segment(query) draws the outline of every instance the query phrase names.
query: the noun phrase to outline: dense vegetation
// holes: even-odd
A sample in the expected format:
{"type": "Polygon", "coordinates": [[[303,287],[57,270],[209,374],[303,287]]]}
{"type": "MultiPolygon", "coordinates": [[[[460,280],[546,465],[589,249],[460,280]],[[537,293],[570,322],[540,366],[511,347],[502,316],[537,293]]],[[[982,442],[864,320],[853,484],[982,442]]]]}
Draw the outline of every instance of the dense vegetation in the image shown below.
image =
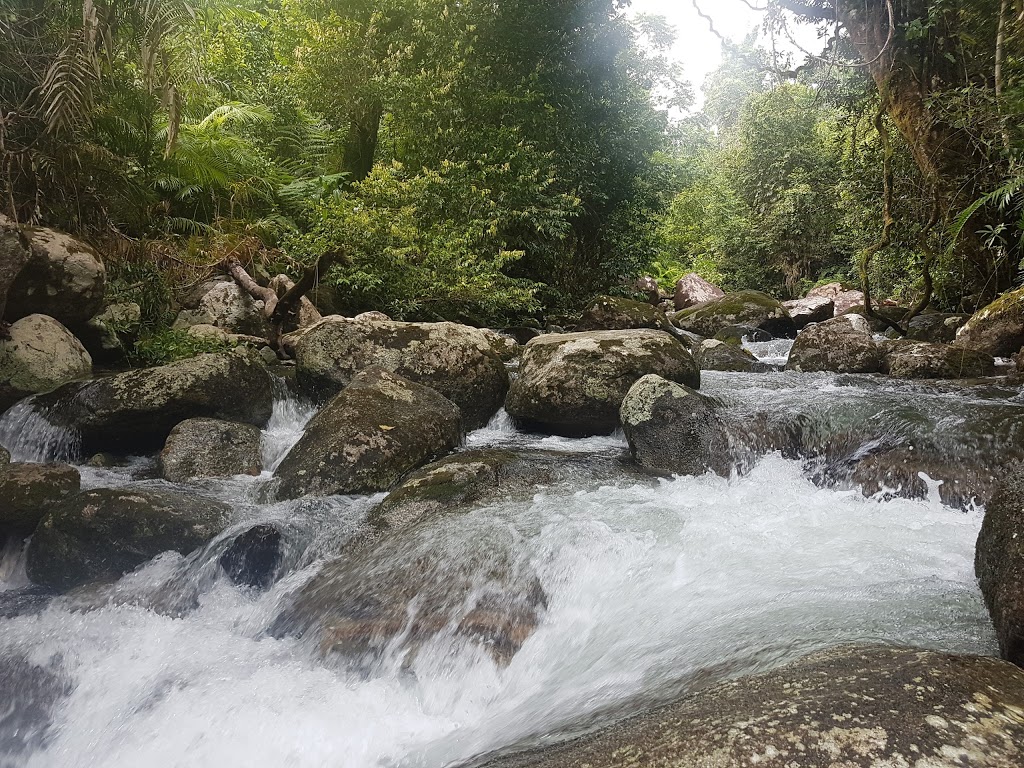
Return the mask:
{"type": "Polygon", "coordinates": [[[680,119],[693,94],[664,54],[672,36],[660,21],[626,16],[627,0],[463,0],[81,0],[0,0],[0,211],[22,223],[43,223],[83,234],[107,255],[112,298],[139,301],[153,330],[167,325],[174,295],[217,268],[225,257],[242,254],[255,274],[296,273],[329,250],[345,256],[323,279],[326,308],[349,313],[375,308],[408,319],[450,318],[485,324],[571,311],[597,292],[628,292],[635,277],[651,271],[666,287],[691,268],[731,288],[757,288],[792,297],[822,279],[861,280],[860,267],[879,293],[948,309],[977,306],[1017,281],[1021,227],[1020,117],[1024,107],[1018,0],[770,2],[765,29],[785,36],[783,7],[822,29],[822,51],[798,67],[769,54],[765,36],[731,48],[725,64],[707,80],[703,111],[680,119]]]}

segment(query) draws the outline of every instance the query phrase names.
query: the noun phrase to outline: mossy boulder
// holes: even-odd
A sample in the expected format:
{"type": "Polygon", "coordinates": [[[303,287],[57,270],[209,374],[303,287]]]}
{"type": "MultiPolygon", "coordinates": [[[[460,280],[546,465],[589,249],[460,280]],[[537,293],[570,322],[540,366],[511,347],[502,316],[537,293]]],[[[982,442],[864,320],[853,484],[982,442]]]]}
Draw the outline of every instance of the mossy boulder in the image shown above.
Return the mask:
{"type": "Polygon", "coordinates": [[[230,509],[227,505],[195,495],[163,490],[132,488],[88,490],[68,499],[46,515],[35,530],[27,551],[27,568],[29,577],[35,584],[66,590],[99,579],[117,578],[165,551],[190,552],[207,542],[223,530],[230,516],[230,509]]]}
{"type": "Polygon", "coordinates": [[[601,330],[620,330],[643,329],[670,330],[670,325],[663,311],[653,305],[618,297],[600,296],[593,300],[583,312],[575,328],[577,332],[601,330]]]}
{"type": "Polygon", "coordinates": [[[912,379],[967,379],[993,376],[995,369],[995,362],[992,356],[978,350],[944,344],[902,340],[883,342],[882,349],[884,354],[883,371],[894,377],[912,379]]]}
{"type": "Polygon", "coordinates": [[[921,341],[933,343],[951,343],[956,340],[957,331],[971,318],[967,315],[957,314],[934,313],[918,314],[907,323],[907,338],[914,341],[921,341]]]}
{"type": "Polygon", "coordinates": [[[500,408],[509,387],[509,378],[503,360],[495,352],[488,337],[478,329],[453,323],[408,323],[378,320],[363,320],[331,317],[305,331],[295,345],[297,381],[305,392],[319,398],[330,398],[349,384],[358,372],[374,365],[380,366],[414,382],[434,389],[456,404],[461,410],[466,427],[472,429],[485,425],[500,408]]]}
{"type": "Polygon", "coordinates": [[[580,436],[612,433],[619,425],[619,408],[630,387],[643,376],[651,372],[698,389],[700,383],[699,367],[682,343],[666,332],[651,330],[628,330],[546,335],[533,340],[524,349],[518,377],[509,392],[505,407],[515,421],[526,429],[569,436],[580,436]]]}
{"type": "Polygon", "coordinates": [[[36,400],[51,421],[76,430],[80,435],[85,456],[107,451],[117,453],[160,450],[174,426],[187,419],[197,417],[215,418],[261,426],[267,422],[272,412],[273,384],[262,360],[255,351],[240,348],[223,353],[210,353],[155,368],[135,370],[84,383],[72,383],[36,400]]]}
{"type": "Polygon", "coordinates": [[[109,305],[99,314],[89,320],[83,328],[79,330],[79,337],[95,362],[110,363],[123,359],[126,351],[132,349],[140,334],[142,322],[142,311],[139,304],[132,302],[109,305]]]}
{"type": "Polygon", "coordinates": [[[66,499],[78,493],[80,489],[80,474],[74,467],[60,464],[41,464],[16,463],[5,465],[0,471],[0,535],[13,533],[23,535],[29,535],[48,512],[66,499]]]}
{"type": "Polygon", "coordinates": [[[973,315],[967,323],[960,328],[954,343],[958,346],[976,349],[996,357],[1009,357],[1024,346],[1024,287],[1005,294],[973,315]]]}
{"type": "Polygon", "coordinates": [[[434,389],[412,382],[377,365],[358,373],[350,384],[310,421],[303,435],[281,463],[277,471],[280,498],[285,499],[309,495],[361,494],[389,490],[406,474],[452,451],[461,442],[462,430],[459,409],[434,389]]]}
{"type": "Polygon", "coordinates": [[[1007,768],[1024,764],[1024,673],[1003,661],[983,657],[959,656],[922,650],[870,646],[844,647],[819,653],[760,676],[747,677],[714,686],[674,703],[604,728],[567,743],[479,763],[486,768],[530,768],[654,766],[661,768],[825,768],[876,768],[901,766],[923,768],[1007,768]]]}
{"type": "Polygon", "coordinates": [[[48,316],[35,314],[24,317],[10,326],[8,339],[0,339],[0,413],[19,400],[34,394],[48,392],[67,382],[87,377],[92,373],[92,358],[78,339],[56,320],[48,316]]]}
{"type": "Polygon", "coordinates": [[[865,318],[855,314],[846,314],[822,323],[809,325],[799,334],[792,348],[787,364],[787,370],[804,372],[875,373],[881,370],[883,362],[882,351],[873,338],[865,318]]]}
{"type": "Polygon", "coordinates": [[[710,302],[678,312],[673,317],[673,321],[679,328],[707,337],[713,337],[726,326],[747,326],[763,330],[777,337],[790,337],[796,335],[796,326],[789,314],[779,301],[759,291],[748,290],[729,294],[710,302]]]}
{"type": "Polygon", "coordinates": [[[229,477],[237,475],[259,475],[262,468],[262,433],[260,429],[252,425],[207,418],[196,418],[186,420],[176,425],[169,435],[159,458],[161,476],[172,482],[182,482],[192,479],[206,477],[229,477]]]}
{"type": "Polygon", "coordinates": [[[975,569],[986,604],[995,627],[1003,658],[1024,667],[1024,464],[1013,464],[1005,474],[993,497],[988,504],[976,548],[975,569]]]}
{"type": "Polygon", "coordinates": [[[505,363],[511,362],[518,358],[521,352],[521,346],[518,341],[511,336],[500,332],[489,329],[480,329],[480,333],[484,336],[495,355],[496,355],[505,363]]]}
{"type": "Polygon", "coordinates": [[[692,351],[701,369],[708,371],[741,372],[759,372],[767,369],[753,354],[739,346],[715,339],[710,339],[704,341],[692,351]]]}

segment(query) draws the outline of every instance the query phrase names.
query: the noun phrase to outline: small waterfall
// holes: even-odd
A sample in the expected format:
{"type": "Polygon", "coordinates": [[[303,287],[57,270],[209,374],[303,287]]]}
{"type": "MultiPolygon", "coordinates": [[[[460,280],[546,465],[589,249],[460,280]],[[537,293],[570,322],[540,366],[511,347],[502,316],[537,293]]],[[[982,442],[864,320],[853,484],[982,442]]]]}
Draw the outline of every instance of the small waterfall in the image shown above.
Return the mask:
{"type": "Polygon", "coordinates": [[[33,400],[29,398],[18,403],[0,416],[0,444],[10,452],[13,461],[35,463],[70,462],[80,455],[80,438],[73,430],[52,424],[35,406],[33,400]]]}
{"type": "Polygon", "coordinates": [[[22,538],[15,536],[8,536],[0,550],[0,592],[24,588],[30,584],[26,571],[26,543],[22,538]]]}
{"type": "Polygon", "coordinates": [[[263,468],[269,472],[273,473],[286,455],[300,438],[307,424],[317,411],[316,405],[300,399],[291,392],[283,379],[277,378],[274,383],[274,402],[271,418],[263,431],[262,448],[263,468]]]}

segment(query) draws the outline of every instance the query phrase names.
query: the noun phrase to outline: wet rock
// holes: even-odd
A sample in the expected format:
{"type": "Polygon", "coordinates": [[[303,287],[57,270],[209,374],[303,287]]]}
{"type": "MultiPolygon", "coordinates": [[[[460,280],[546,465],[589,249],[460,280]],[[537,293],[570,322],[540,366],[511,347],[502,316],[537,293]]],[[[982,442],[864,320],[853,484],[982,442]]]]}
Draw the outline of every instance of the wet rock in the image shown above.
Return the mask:
{"type": "Polygon", "coordinates": [[[224,529],[231,511],[227,505],[198,496],[171,491],[130,488],[87,490],[63,502],[43,518],[31,539],[27,553],[27,574],[35,584],[66,590],[98,579],[117,578],[165,551],[188,553],[210,540],[224,529]]]}
{"type": "Polygon", "coordinates": [[[283,557],[283,536],[276,527],[266,524],[260,524],[252,527],[235,538],[221,556],[219,563],[233,584],[266,590],[280,577],[283,557]]]}
{"type": "Polygon", "coordinates": [[[1017,463],[1006,471],[996,493],[987,506],[984,520],[976,548],[975,571],[998,637],[1002,657],[1024,668],[1024,465],[1017,463]]]}
{"type": "Polygon", "coordinates": [[[380,366],[416,383],[433,388],[460,408],[467,428],[472,429],[485,425],[501,406],[509,385],[509,378],[503,362],[493,350],[487,337],[478,329],[452,323],[406,323],[387,321],[366,322],[342,318],[329,318],[307,331],[295,345],[298,383],[305,391],[318,397],[329,397],[341,391],[359,371],[374,365],[380,366]]]}
{"type": "Polygon", "coordinates": [[[1024,346],[1024,287],[1005,294],[973,315],[968,322],[959,329],[954,345],[980,350],[995,357],[1009,357],[1024,346]]]}
{"type": "Polygon", "coordinates": [[[45,515],[60,503],[80,491],[80,476],[78,471],[71,466],[59,464],[31,464],[15,463],[8,465],[0,475],[0,537],[11,533],[25,535],[30,534],[45,515]]]}
{"type": "Polygon", "coordinates": [[[186,309],[180,312],[173,326],[176,329],[185,329],[197,325],[210,325],[232,333],[254,336],[266,337],[269,330],[267,322],[263,315],[263,302],[255,300],[234,282],[217,282],[212,284],[199,300],[195,309],[186,309]]]}
{"type": "Polygon", "coordinates": [[[68,384],[36,400],[51,421],[79,431],[85,455],[107,451],[122,453],[160,449],[174,426],[188,418],[201,417],[215,418],[263,426],[272,413],[273,392],[272,381],[256,351],[239,348],[227,352],[206,354],[155,368],[135,370],[88,382],[68,384]]]}
{"type": "Polygon", "coordinates": [[[907,323],[907,338],[914,341],[922,341],[934,343],[952,343],[956,338],[957,331],[969,320],[969,316],[960,314],[927,313],[917,315],[907,323]]]}
{"type": "Polygon", "coordinates": [[[722,341],[735,347],[741,347],[745,340],[751,342],[766,342],[771,341],[775,338],[771,334],[761,329],[748,326],[736,325],[731,325],[723,328],[716,333],[714,337],[717,340],[722,341]]]}
{"type": "Polygon", "coordinates": [[[606,296],[599,296],[583,312],[575,330],[578,332],[604,330],[656,329],[669,330],[669,322],[661,310],[651,305],[622,298],[606,296]]]}
{"type": "Polygon", "coordinates": [[[4,478],[9,470],[11,461],[10,453],[4,447],[0,446],[0,479],[4,478]]]}
{"type": "Polygon", "coordinates": [[[159,459],[161,476],[172,482],[180,482],[203,477],[229,477],[237,475],[259,475],[262,468],[261,429],[251,425],[206,418],[187,419],[176,425],[169,435],[159,459]]]}
{"type": "Polygon", "coordinates": [[[448,453],[460,444],[462,433],[459,409],[435,390],[413,382],[375,365],[363,371],[309,423],[302,437],[283,460],[277,471],[280,499],[296,498],[300,496],[369,493],[390,489],[408,472],[448,453]]]}
{"type": "Polygon", "coordinates": [[[976,350],[942,344],[904,340],[886,342],[882,347],[884,355],[883,370],[894,377],[913,379],[965,379],[992,376],[995,371],[995,362],[992,356],[976,350]]]}
{"type": "Polygon", "coordinates": [[[834,304],[834,312],[836,316],[843,314],[853,307],[864,305],[864,295],[862,291],[849,288],[839,283],[832,283],[811,289],[806,295],[806,299],[827,298],[832,300],[834,304]]]}
{"type": "Polygon", "coordinates": [[[550,768],[573,765],[594,768],[641,766],[737,768],[756,765],[760,768],[880,768],[887,765],[926,768],[1006,768],[1024,763],[1024,673],[1003,661],[918,650],[882,647],[844,647],[811,656],[769,673],[717,685],[672,704],[626,720],[565,744],[478,763],[489,768],[550,768]]]}
{"type": "Polygon", "coordinates": [[[133,302],[109,305],[98,315],[89,320],[79,332],[79,337],[95,362],[109,363],[122,359],[126,351],[131,349],[138,338],[141,328],[142,312],[140,306],[133,302]]]}
{"type": "Polygon", "coordinates": [[[580,436],[611,433],[619,424],[619,408],[630,387],[645,374],[655,373],[667,379],[696,388],[700,385],[699,367],[681,342],[665,332],[650,330],[602,331],[544,336],[530,342],[524,350],[518,376],[509,393],[505,408],[515,421],[527,429],[570,436],[580,436]]]}
{"type": "Polygon", "coordinates": [[[541,330],[532,327],[522,326],[512,326],[501,329],[500,332],[513,338],[521,345],[525,345],[531,340],[541,335],[541,330]]]}
{"type": "Polygon", "coordinates": [[[694,355],[699,365],[702,370],[736,372],[753,372],[766,370],[765,366],[759,362],[755,356],[745,349],[724,342],[716,339],[710,339],[702,342],[694,351],[694,355]]]}
{"type": "Polygon", "coordinates": [[[717,413],[714,401],[687,387],[655,375],[646,375],[631,387],[621,406],[621,419],[634,461],[646,469],[662,474],[700,475],[712,470],[723,475],[729,474],[728,439],[717,413]]]}
{"type": "Polygon", "coordinates": [[[92,359],[80,342],[58,321],[48,316],[36,314],[21,318],[11,326],[9,339],[0,339],[0,413],[19,400],[33,394],[48,392],[67,382],[89,376],[92,371],[92,359]]]}
{"type": "Polygon", "coordinates": [[[11,322],[34,314],[48,315],[67,327],[77,330],[102,309],[106,280],[105,269],[97,253],[88,245],[56,230],[42,228],[22,227],[22,231],[29,241],[31,256],[14,281],[8,293],[5,318],[11,322]]]}
{"type": "Polygon", "coordinates": [[[835,304],[833,299],[825,296],[819,296],[783,302],[783,305],[792,318],[799,331],[811,323],[822,322],[835,316],[835,304]]]}
{"type": "Polygon", "coordinates": [[[4,704],[0,722],[0,759],[6,767],[26,763],[30,755],[44,748],[50,740],[53,711],[60,701],[71,693],[74,687],[71,681],[54,671],[32,662],[29,656],[16,649],[0,647],[0,691],[4,691],[4,704]]]}
{"type": "Polygon", "coordinates": [[[695,273],[689,273],[677,281],[674,294],[674,305],[677,310],[683,310],[701,304],[719,299],[725,296],[725,292],[717,286],[705,280],[695,273]]]}
{"type": "Polygon", "coordinates": [[[521,347],[519,343],[509,335],[488,329],[481,329],[481,332],[487,340],[493,352],[504,362],[510,362],[518,358],[521,352],[521,347]]]}
{"type": "Polygon", "coordinates": [[[679,328],[707,337],[713,337],[725,327],[740,325],[761,329],[777,337],[790,337],[796,334],[796,325],[780,302],[761,292],[748,290],[729,294],[710,302],[679,312],[673,317],[673,321],[679,328]]]}
{"type": "Polygon", "coordinates": [[[880,371],[883,363],[882,352],[873,339],[867,321],[858,315],[843,315],[825,322],[809,325],[798,335],[790,354],[786,369],[804,372],[828,371],[842,373],[874,373],[880,371]]]}

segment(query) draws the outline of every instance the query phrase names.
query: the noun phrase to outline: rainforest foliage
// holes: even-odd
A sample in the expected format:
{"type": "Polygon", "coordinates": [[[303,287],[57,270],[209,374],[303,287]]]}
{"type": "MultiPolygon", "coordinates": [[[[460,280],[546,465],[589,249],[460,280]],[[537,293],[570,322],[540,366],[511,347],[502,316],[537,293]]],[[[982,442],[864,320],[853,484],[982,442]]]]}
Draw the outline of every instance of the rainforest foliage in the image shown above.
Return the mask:
{"type": "Polygon", "coordinates": [[[693,114],[691,88],[666,54],[673,36],[663,22],[630,14],[624,0],[0,0],[0,212],[20,222],[54,226],[86,236],[108,257],[111,299],[139,301],[151,326],[166,325],[173,298],[233,255],[244,252],[256,277],[284,271],[294,276],[328,250],[347,257],[320,280],[327,311],[383,310],[396,317],[494,323],[570,311],[597,292],[628,292],[636,277],[651,272],[666,287],[691,268],[724,285],[794,295],[822,279],[858,280],[862,264],[878,292],[913,302],[925,292],[925,265],[935,281],[927,297],[941,309],[973,305],[1016,283],[1020,259],[1024,82],[1020,45],[1023,9],[1014,0],[770,1],[761,33],[730,47],[724,65],[703,84],[703,109],[693,114]],[[769,41],[795,23],[818,25],[823,36],[816,56],[779,59],[769,41]]]}

